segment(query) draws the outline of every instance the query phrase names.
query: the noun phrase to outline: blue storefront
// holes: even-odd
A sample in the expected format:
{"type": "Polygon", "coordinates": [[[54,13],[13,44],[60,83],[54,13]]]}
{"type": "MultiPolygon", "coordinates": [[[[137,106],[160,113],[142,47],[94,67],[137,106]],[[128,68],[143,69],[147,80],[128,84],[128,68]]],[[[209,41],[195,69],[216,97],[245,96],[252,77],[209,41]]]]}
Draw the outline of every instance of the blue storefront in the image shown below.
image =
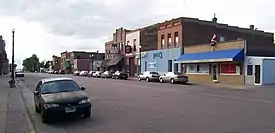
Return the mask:
{"type": "Polygon", "coordinates": [[[168,49],[158,50],[143,52],[143,56],[144,55],[141,60],[141,72],[150,71],[155,71],[161,73],[159,74],[163,74],[169,72],[173,72],[175,71],[180,72],[180,64],[176,63],[174,63],[174,59],[175,60],[181,55],[182,51],[181,47],[177,48],[168,49]]]}

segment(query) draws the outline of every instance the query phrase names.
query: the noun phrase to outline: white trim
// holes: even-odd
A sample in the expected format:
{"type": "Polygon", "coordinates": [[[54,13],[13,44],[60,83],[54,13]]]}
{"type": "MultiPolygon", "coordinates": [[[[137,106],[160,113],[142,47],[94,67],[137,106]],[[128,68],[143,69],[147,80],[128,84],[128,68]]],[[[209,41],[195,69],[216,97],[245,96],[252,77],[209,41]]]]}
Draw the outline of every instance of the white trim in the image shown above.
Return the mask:
{"type": "Polygon", "coordinates": [[[233,58],[220,58],[222,59],[217,59],[203,60],[194,60],[180,61],[173,61],[176,63],[200,63],[215,62],[220,62],[233,61],[233,58]]]}
{"type": "MultiPolygon", "coordinates": [[[[221,68],[222,63],[221,65],[220,63],[220,75],[222,75],[227,76],[225,75],[232,76],[236,76],[241,75],[240,72],[240,65],[239,67],[236,63],[236,73],[235,74],[231,73],[233,74],[229,73],[222,73],[221,68]]],[[[233,62],[233,64],[234,64],[234,63],[233,62]]]]}
{"type": "Polygon", "coordinates": [[[209,73],[187,73],[185,74],[194,75],[209,75],[209,73]]]}

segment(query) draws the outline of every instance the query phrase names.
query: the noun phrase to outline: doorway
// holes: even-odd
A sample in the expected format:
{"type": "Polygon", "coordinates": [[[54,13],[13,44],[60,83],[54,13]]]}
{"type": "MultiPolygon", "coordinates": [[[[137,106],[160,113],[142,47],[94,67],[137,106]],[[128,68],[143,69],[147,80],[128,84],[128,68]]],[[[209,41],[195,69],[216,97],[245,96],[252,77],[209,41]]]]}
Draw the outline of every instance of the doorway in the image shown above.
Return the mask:
{"type": "Polygon", "coordinates": [[[254,80],[255,84],[260,84],[261,82],[261,66],[259,65],[255,65],[255,72],[254,77],[255,79],[254,80]]]}
{"type": "Polygon", "coordinates": [[[213,64],[212,67],[212,80],[215,82],[219,81],[218,80],[218,64],[213,64]]]}

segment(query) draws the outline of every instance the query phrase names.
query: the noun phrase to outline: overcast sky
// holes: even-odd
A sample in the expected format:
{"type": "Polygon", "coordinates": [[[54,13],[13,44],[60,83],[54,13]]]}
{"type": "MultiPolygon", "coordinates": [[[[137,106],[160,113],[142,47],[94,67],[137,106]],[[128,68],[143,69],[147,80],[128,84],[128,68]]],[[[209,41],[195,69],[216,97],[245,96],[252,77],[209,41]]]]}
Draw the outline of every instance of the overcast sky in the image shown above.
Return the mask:
{"type": "Polygon", "coordinates": [[[50,60],[53,55],[57,55],[66,50],[70,51],[74,50],[99,51],[104,52],[104,42],[110,40],[116,28],[123,27],[133,29],[178,17],[192,17],[207,20],[211,20],[215,12],[219,22],[242,27],[249,27],[250,24],[254,24],[256,28],[270,32],[275,32],[275,1],[273,0],[0,0],[0,33],[6,41],[7,45],[6,49],[9,57],[11,60],[11,50],[12,36],[11,32],[14,27],[16,31],[15,36],[15,41],[16,53],[15,57],[16,63],[21,64],[24,59],[35,53],[42,60],[50,60]]]}

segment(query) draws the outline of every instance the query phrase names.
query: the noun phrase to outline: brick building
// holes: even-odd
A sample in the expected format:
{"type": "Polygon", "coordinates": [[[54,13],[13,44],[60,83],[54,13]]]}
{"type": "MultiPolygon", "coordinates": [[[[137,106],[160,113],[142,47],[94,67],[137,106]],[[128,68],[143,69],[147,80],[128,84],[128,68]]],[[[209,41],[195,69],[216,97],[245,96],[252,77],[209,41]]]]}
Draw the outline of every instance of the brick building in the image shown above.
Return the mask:
{"type": "Polygon", "coordinates": [[[158,49],[174,48],[182,46],[183,52],[184,54],[184,47],[187,46],[199,45],[200,44],[209,43],[213,35],[217,35],[219,42],[227,41],[238,40],[242,39],[247,41],[248,46],[247,47],[248,52],[247,53],[248,55],[259,56],[275,56],[274,39],[274,33],[269,33],[255,29],[254,25],[250,25],[249,28],[242,28],[234,26],[230,26],[226,24],[217,23],[217,18],[215,17],[210,21],[206,21],[193,18],[188,18],[183,17],[175,19],[168,21],[158,24],[158,49]]]}
{"type": "Polygon", "coordinates": [[[5,74],[7,74],[9,71],[9,60],[7,58],[7,54],[5,49],[5,45],[6,45],[4,40],[3,39],[1,35],[0,37],[0,75],[5,74]]]}
{"type": "Polygon", "coordinates": [[[84,70],[88,71],[92,68],[90,66],[93,61],[103,60],[105,56],[105,54],[104,53],[94,52],[76,51],[68,52],[66,51],[61,53],[61,69],[64,70],[66,69],[68,73],[71,73],[76,70],[84,70]]]}
{"type": "Polygon", "coordinates": [[[105,70],[124,70],[125,72],[125,65],[124,67],[125,62],[124,58],[125,50],[126,34],[130,32],[131,30],[124,29],[123,27],[120,28],[115,30],[117,31],[113,33],[113,39],[110,41],[105,43],[105,59],[101,64],[102,69],[105,70]]]}
{"type": "Polygon", "coordinates": [[[52,66],[51,70],[57,71],[61,70],[61,57],[59,57],[54,55],[53,54],[52,59],[51,68],[52,66]]]}

